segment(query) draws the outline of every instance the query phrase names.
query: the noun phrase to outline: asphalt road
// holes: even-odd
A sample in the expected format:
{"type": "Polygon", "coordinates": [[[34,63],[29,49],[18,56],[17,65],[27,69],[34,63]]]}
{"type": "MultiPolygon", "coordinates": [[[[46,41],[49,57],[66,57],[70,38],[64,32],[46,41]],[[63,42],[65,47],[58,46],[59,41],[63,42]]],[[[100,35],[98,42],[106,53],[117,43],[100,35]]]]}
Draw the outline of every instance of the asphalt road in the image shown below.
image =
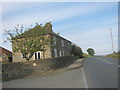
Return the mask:
{"type": "Polygon", "coordinates": [[[118,88],[118,59],[105,57],[91,57],[93,58],[86,59],[84,62],[84,70],[85,76],[87,87],[88,88],[118,88]]]}
{"type": "Polygon", "coordinates": [[[21,79],[9,81],[3,83],[3,88],[117,88],[118,86],[118,64],[117,66],[118,60],[116,59],[104,57],[93,57],[91,58],[85,59],[84,64],[82,68],[75,69],[64,72],[53,74],[48,75],[40,77],[32,77],[21,79]]]}

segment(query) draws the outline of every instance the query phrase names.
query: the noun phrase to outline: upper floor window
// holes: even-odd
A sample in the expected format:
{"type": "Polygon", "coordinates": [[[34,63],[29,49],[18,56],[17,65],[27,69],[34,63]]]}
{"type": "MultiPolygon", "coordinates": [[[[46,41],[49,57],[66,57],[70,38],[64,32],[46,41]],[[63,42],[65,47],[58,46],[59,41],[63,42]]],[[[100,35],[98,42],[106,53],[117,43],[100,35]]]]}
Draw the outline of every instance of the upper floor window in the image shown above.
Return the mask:
{"type": "Polygon", "coordinates": [[[56,45],[56,37],[54,35],[53,38],[54,45],[56,45]]]}
{"type": "Polygon", "coordinates": [[[64,46],[64,40],[61,40],[62,46],[64,46]]]}
{"type": "Polygon", "coordinates": [[[68,41],[68,46],[70,49],[70,43],[68,41]]]}

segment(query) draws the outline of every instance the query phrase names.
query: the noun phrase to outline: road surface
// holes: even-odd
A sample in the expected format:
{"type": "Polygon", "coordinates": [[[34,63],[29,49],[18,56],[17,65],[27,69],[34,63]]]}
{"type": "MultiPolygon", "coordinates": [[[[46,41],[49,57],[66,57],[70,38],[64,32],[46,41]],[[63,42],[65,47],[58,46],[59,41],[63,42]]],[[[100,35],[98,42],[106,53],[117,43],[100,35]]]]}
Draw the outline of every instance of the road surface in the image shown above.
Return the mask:
{"type": "Polygon", "coordinates": [[[86,59],[84,62],[84,71],[87,84],[88,88],[118,88],[118,59],[105,57],[91,57],[93,58],[86,59]]]}
{"type": "Polygon", "coordinates": [[[3,88],[117,88],[118,86],[118,70],[117,59],[108,58],[104,57],[94,57],[86,59],[85,58],[84,64],[82,68],[75,69],[64,72],[53,74],[48,75],[40,77],[32,77],[21,79],[9,81],[3,83],[3,88]]]}

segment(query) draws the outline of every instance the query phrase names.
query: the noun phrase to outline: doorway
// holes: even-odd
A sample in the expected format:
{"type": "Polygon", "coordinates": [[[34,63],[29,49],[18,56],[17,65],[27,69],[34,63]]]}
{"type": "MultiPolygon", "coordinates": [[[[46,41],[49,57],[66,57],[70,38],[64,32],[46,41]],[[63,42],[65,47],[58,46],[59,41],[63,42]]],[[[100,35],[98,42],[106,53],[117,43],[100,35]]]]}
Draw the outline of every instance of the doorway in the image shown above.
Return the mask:
{"type": "Polygon", "coordinates": [[[35,60],[37,60],[41,59],[41,52],[39,51],[35,53],[35,60]]]}

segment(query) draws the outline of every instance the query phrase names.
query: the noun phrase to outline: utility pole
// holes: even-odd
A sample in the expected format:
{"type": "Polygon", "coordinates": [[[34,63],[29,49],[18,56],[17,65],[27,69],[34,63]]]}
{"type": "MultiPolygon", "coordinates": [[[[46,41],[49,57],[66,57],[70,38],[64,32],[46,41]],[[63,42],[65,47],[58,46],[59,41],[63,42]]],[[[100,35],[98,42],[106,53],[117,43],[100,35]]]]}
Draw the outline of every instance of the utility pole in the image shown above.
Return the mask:
{"type": "Polygon", "coordinates": [[[112,30],[110,27],[111,36],[112,46],[113,53],[115,53],[114,48],[113,41],[112,30]]]}

